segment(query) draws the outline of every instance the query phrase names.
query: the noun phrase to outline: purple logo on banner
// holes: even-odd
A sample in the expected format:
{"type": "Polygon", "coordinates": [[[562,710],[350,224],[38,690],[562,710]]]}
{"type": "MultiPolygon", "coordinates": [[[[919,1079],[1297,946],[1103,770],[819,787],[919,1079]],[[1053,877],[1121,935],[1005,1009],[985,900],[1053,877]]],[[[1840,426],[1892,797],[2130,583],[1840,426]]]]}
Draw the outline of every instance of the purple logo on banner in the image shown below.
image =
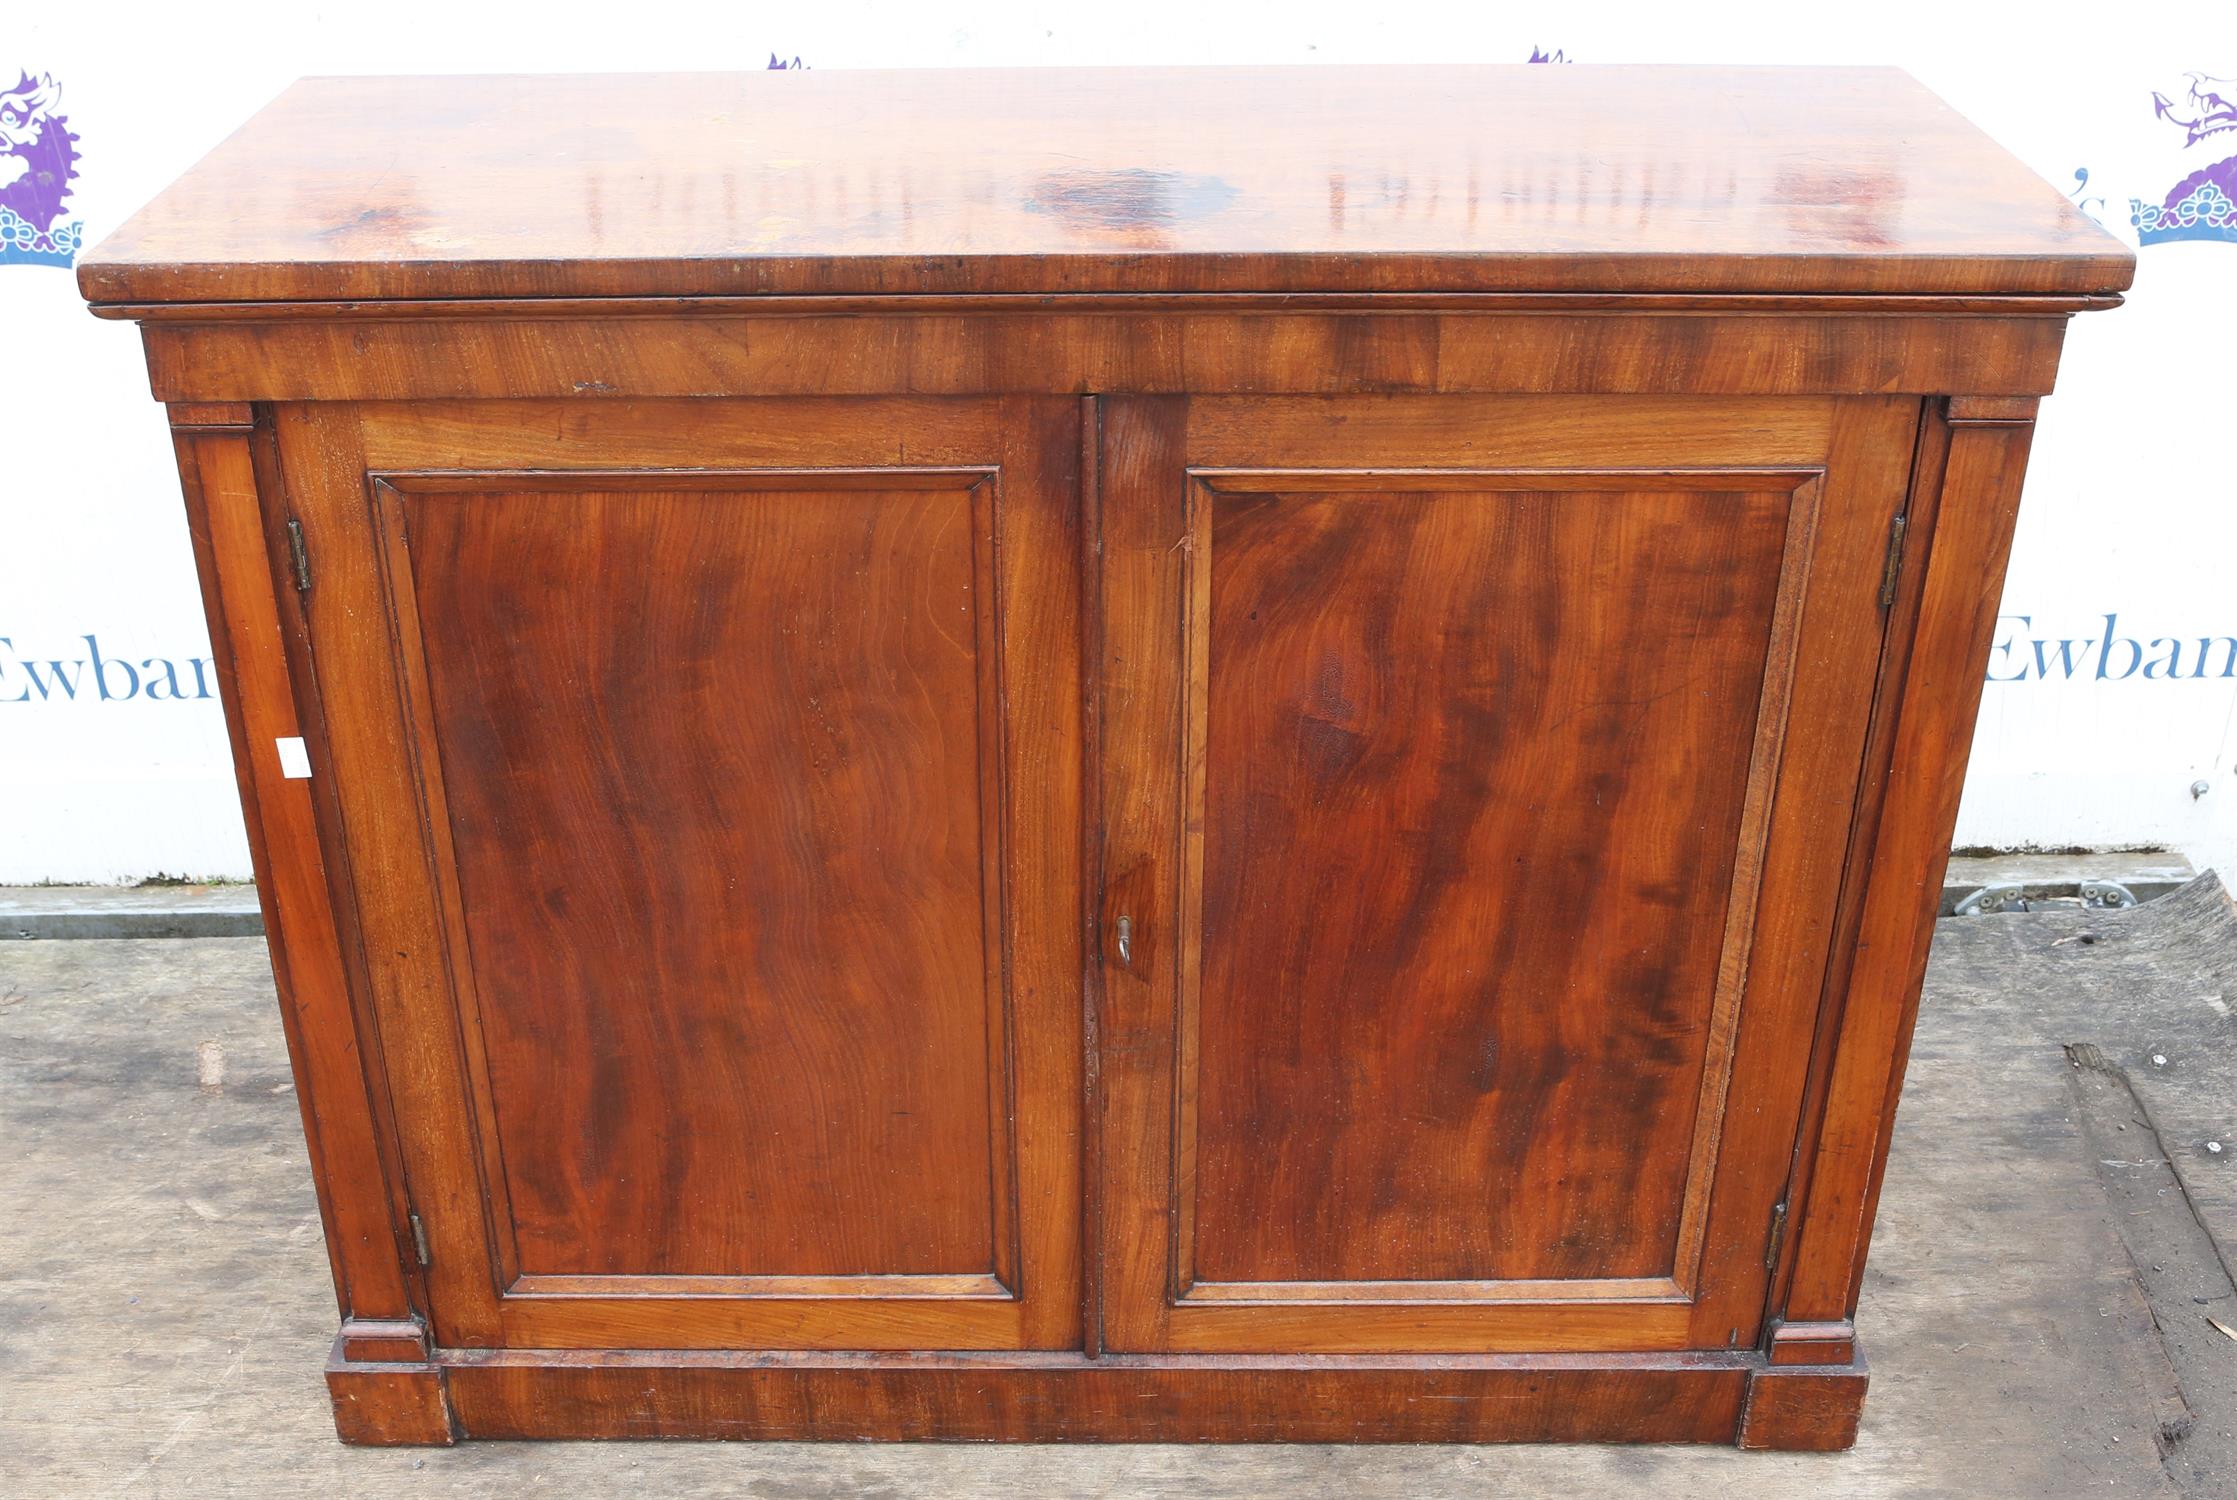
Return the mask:
{"type": "Polygon", "coordinates": [[[60,89],[49,74],[33,77],[25,72],[16,87],[0,95],[0,262],[70,266],[82,243],[82,224],[63,217],[78,159],[76,137],[59,111],[60,89]]]}
{"type": "MultiPolygon", "coordinates": [[[[2237,242],[2237,154],[2188,173],[2169,190],[2159,205],[2131,198],[2131,218],[2143,246],[2186,240],[2237,242]]],[[[2186,98],[2179,103],[2154,92],[2155,116],[2185,132],[2185,151],[2237,130],[2237,108],[2225,91],[2237,92],[2237,80],[2219,79],[2191,71],[2186,98]]]]}

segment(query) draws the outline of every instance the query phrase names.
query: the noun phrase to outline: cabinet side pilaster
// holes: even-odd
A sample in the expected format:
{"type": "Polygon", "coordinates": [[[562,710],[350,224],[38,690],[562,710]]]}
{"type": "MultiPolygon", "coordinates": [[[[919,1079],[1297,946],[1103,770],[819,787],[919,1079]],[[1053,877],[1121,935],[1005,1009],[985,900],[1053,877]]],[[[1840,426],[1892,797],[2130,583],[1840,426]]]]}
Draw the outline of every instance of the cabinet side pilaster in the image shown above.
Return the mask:
{"type": "Polygon", "coordinates": [[[1944,453],[1931,496],[1914,496],[1913,513],[1933,516],[1927,536],[1912,535],[1910,567],[1924,569],[1908,653],[1884,691],[1883,711],[1895,715],[1878,819],[1863,839],[1865,888],[1842,998],[1829,1017],[1833,1040],[1822,1114],[1809,1159],[1798,1164],[1799,1200],[1784,1296],[1776,1307],[1768,1349],[1774,1364],[1841,1362],[1851,1354],[1853,1320],[1986,671],[2037,405],[2035,397],[1949,397],[1929,419],[1928,443],[1944,453]]]}
{"type": "MultiPolygon", "coordinates": [[[[289,776],[280,745],[303,738],[296,684],[290,666],[256,457],[258,412],[246,403],[177,403],[168,408],[185,505],[290,1057],[342,1319],[337,1359],[379,1363],[391,1370],[429,1355],[424,1324],[416,1312],[404,1250],[409,1238],[395,1217],[376,1106],[377,1062],[359,1045],[309,777],[289,776]]],[[[423,1379],[440,1381],[430,1366],[423,1379]]]]}

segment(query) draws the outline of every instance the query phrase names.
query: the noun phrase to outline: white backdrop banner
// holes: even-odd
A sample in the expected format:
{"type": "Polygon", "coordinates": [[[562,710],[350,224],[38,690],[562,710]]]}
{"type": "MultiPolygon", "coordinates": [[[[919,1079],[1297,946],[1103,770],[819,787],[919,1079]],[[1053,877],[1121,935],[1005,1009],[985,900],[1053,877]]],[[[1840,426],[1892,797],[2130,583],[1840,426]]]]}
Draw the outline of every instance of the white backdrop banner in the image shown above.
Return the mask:
{"type": "Polygon", "coordinates": [[[0,883],[247,875],[249,866],[169,446],[130,328],[87,316],[70,271],[78,256],[297,75],[320,73],[743,69],[796,61],[817,68],[1388,62],[1887,64],[1907,68],[2141,253],[2128,308],[2074,320],[2062,389],[2044,407],[1957,841],[1989,848],[2165,847],[2237,875],[2237,215],[2237,38],[2224,1],[2132,7],[2086,37],[2056,24],[2010,25],[2006,10],[1893,1],[1865,14],[1779,3],[1704,8],[1642,3],[1534,7],[1136,4],[1119,14],[1044,3],[902,6],[829,0],[817,7],[543,5],[527,29],[514,9],[407,0],[342,8],[239,0],[219,27],[191,8],[149,8],[126,22],[99,7],[51,7],[12,14],[0,74],[0,317],[10,351],[0,429],[0,883]]]}

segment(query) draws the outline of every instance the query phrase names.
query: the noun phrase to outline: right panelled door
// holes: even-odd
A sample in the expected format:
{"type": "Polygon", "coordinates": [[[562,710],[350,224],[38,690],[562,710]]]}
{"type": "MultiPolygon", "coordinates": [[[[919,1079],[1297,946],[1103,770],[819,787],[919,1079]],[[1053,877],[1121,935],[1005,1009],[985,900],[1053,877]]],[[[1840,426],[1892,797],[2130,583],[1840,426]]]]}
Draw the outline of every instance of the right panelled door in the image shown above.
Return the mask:
{"type": "Polygon", "coordinates": [[[1917,400],[1564,397],[1118,398],[1099,403],[1101,643],[1097,669],[1101,761],[1099,1071],[1101,1330],[1111,1350],[1279,1353],[1718,1349],[1755,1343],[1834,925],[1886,619],[1881,595],[1916,444],[1917,400]]]}

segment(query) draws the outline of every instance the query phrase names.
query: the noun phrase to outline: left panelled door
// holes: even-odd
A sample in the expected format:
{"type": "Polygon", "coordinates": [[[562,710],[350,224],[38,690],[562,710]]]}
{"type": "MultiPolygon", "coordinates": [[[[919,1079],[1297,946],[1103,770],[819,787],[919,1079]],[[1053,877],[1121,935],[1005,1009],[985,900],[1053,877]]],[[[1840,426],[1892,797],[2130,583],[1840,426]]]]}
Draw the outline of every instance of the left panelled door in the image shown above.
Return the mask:
{"type": "Polygon", "coordinates": [[[1071,1347],[1080,1341],[1077,406],[1068,400],[872,400],[316,405],[277,413],[288,504],[303,533],[330,825],[354,907],[362,986],[377,1016],[414,1210],[424,1226],[428,1307],[437,1343],[468,1348],[989,1349],[1071,1347]]]}

